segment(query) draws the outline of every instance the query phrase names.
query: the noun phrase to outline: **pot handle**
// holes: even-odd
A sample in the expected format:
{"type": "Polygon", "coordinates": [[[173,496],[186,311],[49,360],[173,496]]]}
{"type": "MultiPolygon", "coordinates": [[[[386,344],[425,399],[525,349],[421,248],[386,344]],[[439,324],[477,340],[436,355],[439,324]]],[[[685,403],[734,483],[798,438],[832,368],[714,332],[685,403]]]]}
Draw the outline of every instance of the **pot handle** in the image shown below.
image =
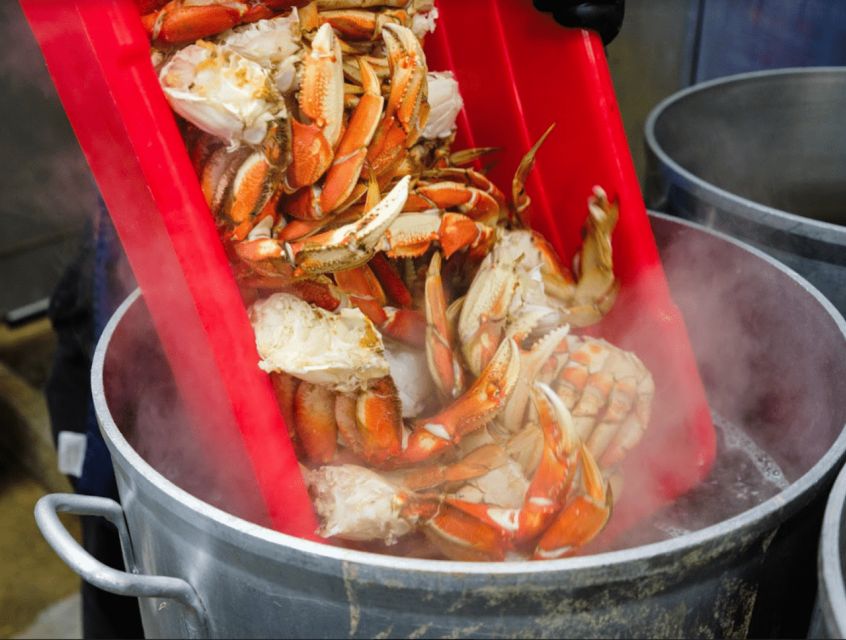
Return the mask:
{"type": "Polygon", "coordinates": [[[129,534],[121,506],[113,500],[100,497],[71,494],[57,493],[43,496],[35,505],[35,518],[42,535],[60,558],[75,572],[92,585],[105,591],[124,596],[168,598],[183,604],[189,614],[185,621],[190,637],[204,638],[209,636],[205,607],[193,587],[187,582],[179,578],[163,576],[139,575],[129,534]],[[105,518],[117,528],[126,565],[130,572],[117,570],[98,561],[75,540],[62,523],[57,514],[61,512],[81,516],[97,516],[105,518]]]}

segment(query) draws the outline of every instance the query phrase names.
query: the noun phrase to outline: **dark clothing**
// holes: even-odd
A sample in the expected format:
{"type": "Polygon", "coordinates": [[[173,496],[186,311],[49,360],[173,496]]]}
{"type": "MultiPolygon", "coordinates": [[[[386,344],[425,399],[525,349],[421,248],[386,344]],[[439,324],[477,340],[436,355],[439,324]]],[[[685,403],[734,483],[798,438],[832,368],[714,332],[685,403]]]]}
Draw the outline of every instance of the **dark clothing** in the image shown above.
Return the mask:
{"type": "Polygon", "coordinates": [[[534,0],[534,5],[538,10],[551,12],[557,22],[568,27],[590,29],[598,32],[603,42],[606,46],[616,37],[620,30],[624,15],[624,0],[594,0],[590,1],[576,0],[534,0]]]}
{"type": "MultiPolygon", "coordinates": [[[[86,450],[81,477],[69,479],[78,493],[118,499],[116,484],[109,454],[98,428],[94,414],[90,383],[91,363],[96,342],[114,308],[127,293],[114,276],[119,270],[115,267],[123,258],[110,221],[102,205],[96,224],[87,228],[79,254],[63,275],[52,296],[48,313],[58,339],[53,366],[45,389],[54,441],[60,431],[74,431],[86,434],[86,450]]],[[[134,638],[143,637],[137,599],[109,594],[83,582],[81,590],[82,600],[83,633],[85,638],[134,638]]],[[[107,565],[124,570],[119,540],[114,525],[100,518],[82,517],[83,546],[90,554],[107,565]]]]}

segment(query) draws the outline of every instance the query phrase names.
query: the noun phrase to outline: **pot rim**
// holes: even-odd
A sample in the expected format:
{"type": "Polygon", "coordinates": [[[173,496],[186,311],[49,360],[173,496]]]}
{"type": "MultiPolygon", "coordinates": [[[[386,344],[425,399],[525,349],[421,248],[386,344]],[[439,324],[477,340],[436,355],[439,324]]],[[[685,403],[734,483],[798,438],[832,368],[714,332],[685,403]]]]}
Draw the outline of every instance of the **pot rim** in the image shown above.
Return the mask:
{"type": "Polygon", "coordinates": [[[831,631],[839,638],[846,632],[846,588],[844,584],[843,561],[840,554],[841,527],[846,516],[846,467],[844,467],[837,479],[829,496],[823,520],[818,562],[820,579],[824,588],[820,590],[820,597],[824,599],[824,618],[830,617],[835,627],[831,631]]]}
{"type": "Polygon", "coordinates": [[[644,134],[647,148],[656,155],[663,167],[672,171],[697,193],[709,195],[705,199],[713,205],[715,200],[736,215],[748,218],[751,211],[767,214],[769,224],[782,230],[799,235],[808,235],[817,240],[837,245],[846,245],[846,226],[818,220],[766,205],[733,193],[699,177],[683,167],[670,156],[658,142],[655,130],[657,122],[669,108],[693,95],[731,85],[769,77],[814,76],[834,75],[846,78],[846,66],[825,66],[821,67],[790,67],[748,72],[718,78],[696,84],[672,94],[661,101],[650,111],[644,126],[644,134]]]}
{"type": "MultiPolygon", "coordinates": [[[[141,295],[141,290],[136,288],[116,310],[99,339],[92,364],[91,381],[93,399],[101,431],[112,454],[137,472],[138,477],[152,486],[166,498],[222,528],[217,532],[227,539],[243,541],[243,535],[253,539],[259,548],[263,545],[281,546],[323,559],[393,571],[487,577],[534,576],[550,573],[597,571],[607,576],[633,564],[658,569],[656,558],[680,557],[692,551],[702,551],[703,547],[718,548],[729,537],[739,540],[744,534],[754,536],[769,529],[804,506],[803,494],[815,495],[826,478],[846,456],[846,424],[825,454],[806,472],[782,491],[756,506],[732,517],[696,531],[658,542],[619,550],[554,560],[501,562],[467,562],[399,557],[348,549],[291,536],[242,519],[200,500],[161,475],[135,451],[117,427],[106,400],[103,379],[106,351],[119,322],[141,295]]],[[[693,223],[650,211],[650,216],[715,236],[756,256],[783,273],[814,298],[829,314],[846,341],[846,321],[830,302],[806,280],[767,254],[727,235],[693,223]]]]}

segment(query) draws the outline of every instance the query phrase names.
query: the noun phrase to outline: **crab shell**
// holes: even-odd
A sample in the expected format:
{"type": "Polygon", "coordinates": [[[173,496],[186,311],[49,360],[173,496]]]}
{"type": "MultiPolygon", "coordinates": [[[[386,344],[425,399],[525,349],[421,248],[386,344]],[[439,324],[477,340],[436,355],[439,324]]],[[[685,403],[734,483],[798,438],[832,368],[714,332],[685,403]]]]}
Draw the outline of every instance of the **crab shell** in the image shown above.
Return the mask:
{"type": "Polygon", "coordinates": [[[267,372],[282,371],[313,384],[323,385],[340,392],[352,392],[366,388],[369,382],[389,375],[389,367],[381,337],[372,322],[356,308],[346,308],[334,313],[315,307],[293,295],[285,293],[277,293],[253,304],[248,311],[255,332],[257,349],[261,359],[258,366],[267,372]]]}
{"type": "Polygon", "coordinates": [[[259,64],[242,56],[233,50],[210,42],[201,41],[179,50],[160,70],[160,82],[166,97],[174,111],[201,129],[224,140],[234,149],[241,143],[257,145],[264,139],[270,122],[286,116],[285,106],[266,69],[259,64]]]}
{"type": "Polygon", "coordinates": [[[324,466],[314,471],[305,471],[305,479],[313,495],[315,508],[321,515],[322,524],[319,534],[328,537],[339,535],[349,540],[382,540],[389,545],[394,544],[398,538],[408,533],[414,528],[414,524],[402,515],[402,502],[398,488],[381,475],[362,466],[348,464],[336,466],[324,466]]]}
{"type": "Polygon", "coordinates": [[[295,8],[289,15],[262,20],[237,27],[220,35],[217,42],[269,70],[276,86],[280,93],[285,94],[295,88],[296,76],[296,63],[300,61],[301,41],[298,12],[295,8]]]}
{"type": "Polygon", "coordinates": [[[431,139],[440,138],[448,138],[455,130],[456,119],[463,106],[463,102],[459,92],[458,83],[451,72],[431,72],[427,74],[428,88],[428,98],[430,109],[428,120],[421,134],[423,138],[431,139]]]}

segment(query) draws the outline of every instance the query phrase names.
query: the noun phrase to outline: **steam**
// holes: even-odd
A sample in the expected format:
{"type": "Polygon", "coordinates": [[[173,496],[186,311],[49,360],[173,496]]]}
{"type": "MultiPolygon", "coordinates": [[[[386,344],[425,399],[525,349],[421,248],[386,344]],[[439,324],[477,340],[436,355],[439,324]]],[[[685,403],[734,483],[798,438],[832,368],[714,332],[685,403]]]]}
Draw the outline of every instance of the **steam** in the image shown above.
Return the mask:
{"type": "MultiPolygon", "coordinates": [[[[4,151],[0,160],[0,191],[3,195],[0,213],[13,219],[11,226],[7,217],[4,227],[14,229],[19,243],[54,244],[61,237],[78,233],[84,220],[97,211],[96,192],[88,167],[69,126],[43,61],[41,53],[17,2],[2,2],[0,6],[0,79],[3,89],[3,99],[0,103],[0,117],[5,124],[0,129],[0,146],[4,151]]],[[[58,272],[71,256],[64,256],[60,264],[44,265],[58,272]]]]}
{"type": "MultiPolygon", "coordinates": [[[[617,549],[677,536],[727,519],[757,505],[781,491],[815,464],[837,436],[846,411],[831,400],[837,383],[820,375],[822,370],[844,370],[843,354],[831,353],[831,347],[844,348],[831,322],[824,320],[825,314],[811,308],[816,305],[795,283],[759,259],[701,232],[684,228],[671,232],[671,223],[656,220],[655,227],[676,305],[683,311],[711,408],[717,439],[717,459],[709,474],[696,488],[607,544],[617,549]]],[[[666,396],[666,383],[654,369],[658,382],[651,429],[662,421],[662,412],[669,410],[677,421],[685,411],[666,396]]],[[[626,474],[622,500],[659,505],[660,495],[630,495],[654,487],[626,474]]],[[[635,449],[629,456],[634,460],[649,452],[650,443],[643,443],[647,451],[635,449]]],[[[621,335],[617,342],[635,342],[643,336],[621,335]]],[[[666,447],[663,455],[678,455],[675,445],[666,447]]],[[[671,428],[682,431],[683,422],[671,428]]]]}
{"type": "Polygon", "coordinates": [[[209,415],[190,416],[181,401],[166,359],[160,347],[142,300],[131,307],[110,343],[104,371],[107,403],[118,427],[136,452],[157,471],[179,487],[210,504],[238,516],[266,526],[270,524],[245,451],[236,433],[216,411],[214,399],[209,398],[209,415]]]}

